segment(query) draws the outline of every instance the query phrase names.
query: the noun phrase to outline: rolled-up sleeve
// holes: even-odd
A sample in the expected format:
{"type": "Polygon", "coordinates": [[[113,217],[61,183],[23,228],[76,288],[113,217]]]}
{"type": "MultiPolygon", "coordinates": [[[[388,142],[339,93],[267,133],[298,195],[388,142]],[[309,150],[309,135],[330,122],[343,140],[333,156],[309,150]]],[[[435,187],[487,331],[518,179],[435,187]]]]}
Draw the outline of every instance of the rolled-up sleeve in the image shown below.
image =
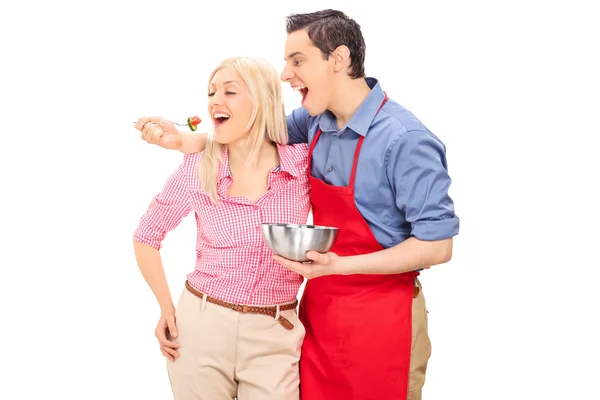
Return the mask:
{"type": "Polygon", "coordinates": [[[288,135],[289,137],[288,144],[293,144],[308,143],[308,136],[309,124],[308,119],[309,115],[307,111],[303,108],[298,108],[288,115],[286,120],[288,129],[288,135]]]}
{"type": "Polygon", "coordinates": [[[160,250],[162,242],[168,232],[176,228],[184,217],[190,213],[191,209],[189,198],[188,190],[185,183],[185,171],[183,163],[177,170],[172,173],[163,187],[162,191],[153,198],[146,212],[140,219],[138,226],[133,235],[134,240],[151,246],[160,250]]]}
{"type": "Polygon", "coordinates": [[[405,218],[411,225],[411,235],[421,240],[441,240],[457,235],[459,230],[459,219],[455,214],[453,201],[449,194],[451,179],[448,173],[445,147],[439,140],[429,133],[424,131],[410,131],[399,135],[389,149],[387,160],[387,173],[395,192],[397,207],[405,214],[405,218]]]}

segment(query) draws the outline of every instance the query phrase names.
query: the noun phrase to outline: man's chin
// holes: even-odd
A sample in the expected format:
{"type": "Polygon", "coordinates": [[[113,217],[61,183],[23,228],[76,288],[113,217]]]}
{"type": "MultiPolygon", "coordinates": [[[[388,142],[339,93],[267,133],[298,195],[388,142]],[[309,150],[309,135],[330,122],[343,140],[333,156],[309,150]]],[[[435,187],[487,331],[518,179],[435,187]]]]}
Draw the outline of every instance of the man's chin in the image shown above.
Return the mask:
{"type": "Polygon", "coordinates": [[[304,104],[303,106],[308,113],[313,117],[315,117],[319,115],[324,113],[326,110],[326,108],[322,107],[317,107],[313,105],[309,104],[304,104]]]}

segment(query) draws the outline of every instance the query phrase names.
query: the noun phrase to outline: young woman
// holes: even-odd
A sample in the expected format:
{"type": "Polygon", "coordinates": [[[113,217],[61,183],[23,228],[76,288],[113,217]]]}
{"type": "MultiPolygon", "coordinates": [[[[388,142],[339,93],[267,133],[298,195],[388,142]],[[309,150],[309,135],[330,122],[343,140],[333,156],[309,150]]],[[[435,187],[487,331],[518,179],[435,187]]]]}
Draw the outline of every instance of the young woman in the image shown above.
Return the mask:
{"type": "MultiPolygon", "coordinates": [[[[270,399],[299,399],[298,361],[305,331],[296,314],[297,292],[304,278],[275,262],[261,235],[261,223],[306,223],[310,207],[307,167],[307,145],[285,145],[288,140],[279,76],[271,65],[260,59],[239,57],[224,60],[211,74],[208,87],[209,104],[208,111],[214,127],[203,152],[185,155],[182,164],[170,177],[159,194],[154,197],[134,234],[134,247],[139,268],[160,305],[161,313],[156,332],[163,355],[168,358],[168,372],[175,399],[270,399]],[[165,235],[193,210],[197,224],[197,257],[195,269],[188,274],[184,290],[175,309],[167,284],[159,251],[165,235]]],[[[145,118],[138,121],[137,126],[147,125],[145,129],[174,129],[173,125],[145,118]]]]}

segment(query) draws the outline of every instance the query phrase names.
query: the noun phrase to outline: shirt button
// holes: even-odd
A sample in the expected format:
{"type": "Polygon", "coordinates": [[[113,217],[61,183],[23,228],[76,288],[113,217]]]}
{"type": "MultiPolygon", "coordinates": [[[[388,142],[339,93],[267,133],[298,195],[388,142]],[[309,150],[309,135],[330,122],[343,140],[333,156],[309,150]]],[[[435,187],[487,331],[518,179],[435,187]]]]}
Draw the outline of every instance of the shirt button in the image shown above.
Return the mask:
{"type": "Polygon", "coordinates": [[[329,166],[327,170],[329,172],[331,172],[333,169],[333,167],[329,166]]]}

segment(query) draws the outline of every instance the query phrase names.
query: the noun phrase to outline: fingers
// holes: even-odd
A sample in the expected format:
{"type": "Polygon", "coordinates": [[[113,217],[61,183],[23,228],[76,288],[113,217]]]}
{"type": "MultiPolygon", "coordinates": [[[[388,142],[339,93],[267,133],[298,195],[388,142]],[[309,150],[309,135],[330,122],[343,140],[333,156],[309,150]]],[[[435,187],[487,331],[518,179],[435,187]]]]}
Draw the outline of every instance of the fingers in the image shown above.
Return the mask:
{"type": "Polygon", "coordinates": [[[171,121],[166,120],[162,120],[158,122],[157,121],[157,125],[161,127],[164,131],[175,130],[176,128],[173,122],[171,121]]]}
{"type": "Polygon", "coordinates": [[[180,349],[180,344],[172,341],[167,338],[167,334],[166,327],[161,327],[156,329],[155,334],[159,342],[159,346],[162,354],[171,361],[175,361],[176,358],[179,357],[179,353],[176,349],[180,349]]]}
{"type": "Polygon", "coordinates": [[[161,347],[161,352],[163,355],[164,356],[171,361],[174,362],[177,357],[179,357],[179,353],[176,351],[172,349],[161,347]]]}
{"type": "Polygon", "coordinates": [[[180,348],[180,344],[176,342],[170,340],[165,337],[166,338],[158,338],[159,342],[162,348],[163,347],[172,349],[176,349],[180,348]]]}
{"type": "Polygon", "coordinates": [[[142,117],[144,118],[139,118],[135,124],[135,129],[141,131],[145,125],[147,123],[151,120],[150,119],[146,117],[142,117]]]}
{"type": "Polygon", "coordinates": [[[161,349],[161,352],[165,358],[169,359],[170,361],[174,362],[174,357],[170,355],[170,354],[161,349]]]}
{"type": "Polygon", "coordinates": [[[178,349],[180,348],[180,344],[170,340],[168,336],[174,337],[174,338],[178,336],[175,317],[174,315],[162,315],[155,330],[155,335],[159,342],[159,346],[162,354],[171,361],[174,361],[179,355],[178,349]]]}
{"type": "Polygon", "coordinates": [[[275,254],[274,253],[273,257],[275,261],[294,272],[304,275],[306,272],[306,267],[301,263],[294,261],[289,260],[275,254]]]}
{"type": "Polygon", "coordinates": [[[314,251],[308,251],[306,254],[306,258],[310,259],[312,261],[317,262],[315,263],[326,264],[329,260],[329,256],[326,254],[321,253],[314,251]]]}
{"type": "Polygon", "coordinates": [[[146,124],[150,122],[155,123],[159,123],[167,120],[161,117],[141,117],[143,118],[139,118],[135,124],[135,129],[142,131],[146,124]]]}
{"type": "Polygon", "coordinates": [[[293,261],[291,261],[276,254],[273,254],[273,259],[277,262],[284,266],[284,267],[289,268],[292,266],[293,261]]]}
{"type": "Polygon", "coordinates": [[[173,316],[168,316],[167,318],[168,330],[171,337],[176,338],[178,337],[178,332],[175,321],[175,317],[173,316]]]}
{"type": "Polygon", "coordinates": [[[157,336],[158,342],[159,343],[161,348],[177,349],[181,347],[179,343],[171,341],[165,336],[159,337],[161,336],[157,336]]]}
{"type": "Polygon", "coordinates": [[[160,141],[164,133],[163,129],[157,124],[151,121],[148,121],[142,130],[142,139],[150,144],[154,144],[160,141]]]}
{"type": "Polygon", "coordinates": [[[159,342],[161,346],[172,348],[172,349],[176,349],[180,347],[180,344],[170,340],[167,336],[167,328],[168,324],[162,321],[160,322],[155,331],[155,335],[159,342]]]}

